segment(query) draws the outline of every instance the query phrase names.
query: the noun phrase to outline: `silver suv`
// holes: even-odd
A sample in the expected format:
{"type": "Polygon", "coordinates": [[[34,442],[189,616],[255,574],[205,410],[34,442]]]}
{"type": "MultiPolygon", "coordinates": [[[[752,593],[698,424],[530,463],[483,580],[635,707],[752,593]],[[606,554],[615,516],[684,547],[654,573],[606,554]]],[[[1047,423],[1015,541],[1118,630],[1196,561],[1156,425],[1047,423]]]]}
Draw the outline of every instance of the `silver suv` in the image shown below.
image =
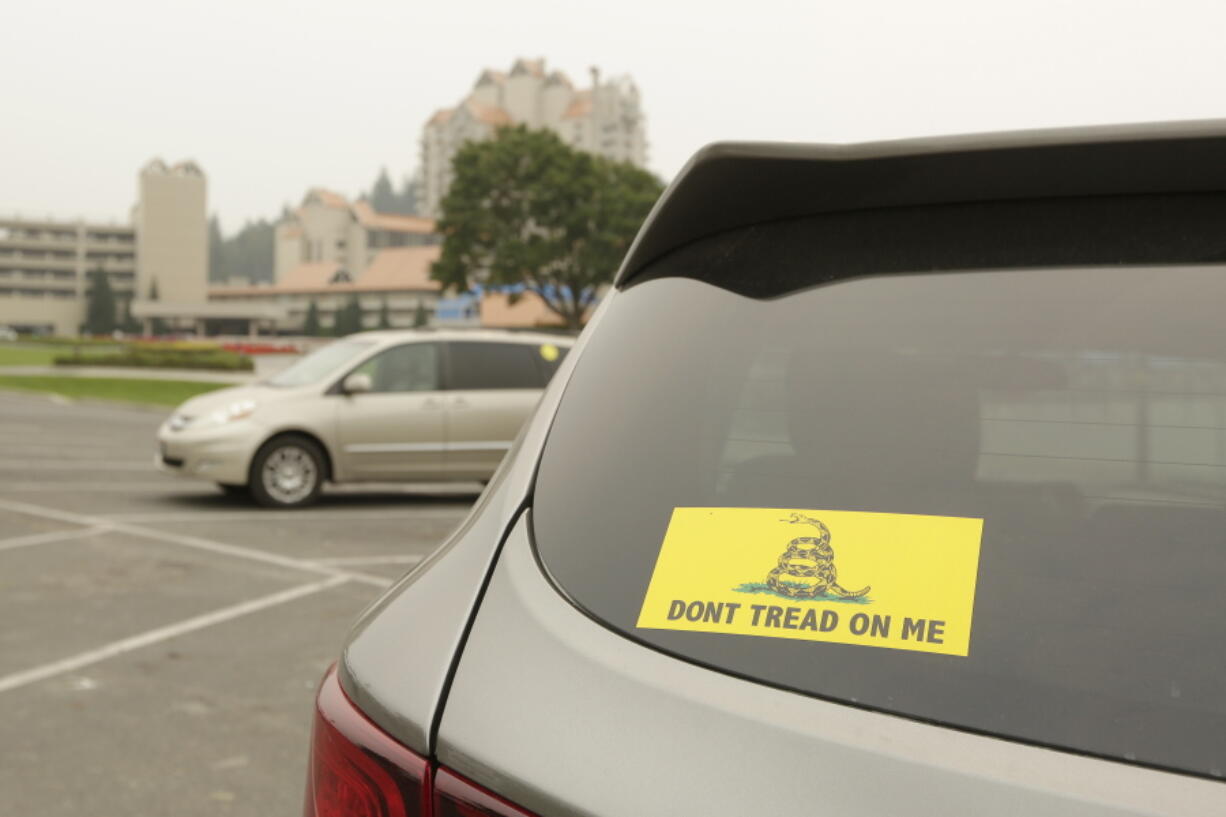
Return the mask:
{"type": "Polygon", "coordinates": [[[318,697],[306,815],[713,817],[753,815],[1203,817],[1226,815],[1226,232],[1226,123],[1211,125],[1021,134],[860,146],[718,145],[698,155],[655,207],[603,303],[470,518],[442,548],[370,607],[351,632],[318,697]]]}
{"type": "Polygon", "coordinates": [[[159,429],[157,463],[165,471],[215,482],[229,493],[249,492],[261,504],[276,507],[304,506],[316,499],[324,482],[489,480],[569,348],[570,339],[552,335],[481,331],[378,331],[351,335],[315,351],[273,377],[254,384],[215,391],[185,402],[159,429]]]}

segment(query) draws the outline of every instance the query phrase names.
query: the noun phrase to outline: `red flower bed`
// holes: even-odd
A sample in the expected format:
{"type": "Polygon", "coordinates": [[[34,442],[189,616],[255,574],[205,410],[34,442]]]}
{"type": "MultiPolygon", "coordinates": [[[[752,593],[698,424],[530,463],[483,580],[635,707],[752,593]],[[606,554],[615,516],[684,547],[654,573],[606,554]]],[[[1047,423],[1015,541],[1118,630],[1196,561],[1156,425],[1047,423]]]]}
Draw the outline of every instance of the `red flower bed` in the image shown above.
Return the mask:
{"type": "Polygon", "coordinates": [[[222,343],[222,349],[244,355],[291,354],[297,354],[299,351],[296,346],[289,344],[255,343],[236,343],[222,343]]]}

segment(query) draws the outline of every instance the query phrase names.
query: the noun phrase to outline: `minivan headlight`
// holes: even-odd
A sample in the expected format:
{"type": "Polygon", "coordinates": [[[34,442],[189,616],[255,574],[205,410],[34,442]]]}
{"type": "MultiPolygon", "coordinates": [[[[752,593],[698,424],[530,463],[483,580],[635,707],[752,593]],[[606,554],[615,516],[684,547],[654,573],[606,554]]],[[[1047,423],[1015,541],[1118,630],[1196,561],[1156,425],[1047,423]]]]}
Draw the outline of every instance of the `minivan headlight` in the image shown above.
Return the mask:
{"type": "Polygon", "coordinates": [[[209,424],[220,425],[249,417],[257,407],[257,402],[250,400],[243,400],[234,402],[209,414],[206,419],[209,424]]]}

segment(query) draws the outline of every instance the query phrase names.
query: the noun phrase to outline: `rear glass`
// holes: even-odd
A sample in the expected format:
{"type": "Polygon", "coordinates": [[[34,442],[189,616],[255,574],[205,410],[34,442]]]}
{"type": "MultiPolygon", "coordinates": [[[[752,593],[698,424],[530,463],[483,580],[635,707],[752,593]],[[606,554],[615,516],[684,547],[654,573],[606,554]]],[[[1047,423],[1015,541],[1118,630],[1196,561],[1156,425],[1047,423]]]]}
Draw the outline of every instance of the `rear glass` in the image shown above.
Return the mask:
{"type": "MultiPolygon", "coordinates": [[[[711,667],[788,689],[967,729],[1217,778],[1226,770],[1226,413],[1226,267],[1166,266],[975,271],[867,276],[755,299],[691,278],[668,277],[663,263],[652,279],[615,295],[567,387],[540,466],[533,513],[535,543],[545,569],[572,601],[597,619],[637,640],[711,667]],[[820,546],[820,527],[785,525],[795,511],[827,510],[830,519],[943,518],[974,531],[978,559],[895,540],[915,574],[915,596],[969,584],[966,655],[722,632],[639,627],[654,572],[666,564],[662,543],[677,530],[678,509],[782,509],[768,518],[808,548],[820,546]]],[[[849,572],[856,546],[839,538],[847,522],[830,525],[839,573],[825,595],[804,603],[845,616],[887,602],[878,586],[859,599],[840,598],[878,581],[849,572]]],[[[710,525],[671,566],[673,583],[701,582],[738,556],[731,521],[726,531],[710,525]]],[[[795,604],[769,584],[773,560],[745,578],[745,604],[795,604]]],[[[770,269],[746,269],[745,276],[770,276],[770,269]]]]}

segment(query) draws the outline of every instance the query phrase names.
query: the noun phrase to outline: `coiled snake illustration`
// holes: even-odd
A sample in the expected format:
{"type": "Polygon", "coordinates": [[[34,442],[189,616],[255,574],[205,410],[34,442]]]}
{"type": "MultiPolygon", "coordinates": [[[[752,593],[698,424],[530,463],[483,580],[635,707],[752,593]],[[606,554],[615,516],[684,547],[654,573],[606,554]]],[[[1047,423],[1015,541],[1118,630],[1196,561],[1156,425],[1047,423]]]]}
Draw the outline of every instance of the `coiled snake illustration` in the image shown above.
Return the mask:
{"type": "Polygon", "coordinates": [[[794,538],[767,577],[767,585],[778,593],[795,598],[814,598],[824,595],[833,595],[850,599],[862,597],[870,591],[869,585],[855,592],[847,591],[837,583],[837,573],[834,563],[834,552],[830,544],[831,534],[828,528],[819,520],[794,512],[788,518],[779,521],[795,524],[807,524],[815,527],[819,535],[815,537],[802,537],[794,538]]]}

